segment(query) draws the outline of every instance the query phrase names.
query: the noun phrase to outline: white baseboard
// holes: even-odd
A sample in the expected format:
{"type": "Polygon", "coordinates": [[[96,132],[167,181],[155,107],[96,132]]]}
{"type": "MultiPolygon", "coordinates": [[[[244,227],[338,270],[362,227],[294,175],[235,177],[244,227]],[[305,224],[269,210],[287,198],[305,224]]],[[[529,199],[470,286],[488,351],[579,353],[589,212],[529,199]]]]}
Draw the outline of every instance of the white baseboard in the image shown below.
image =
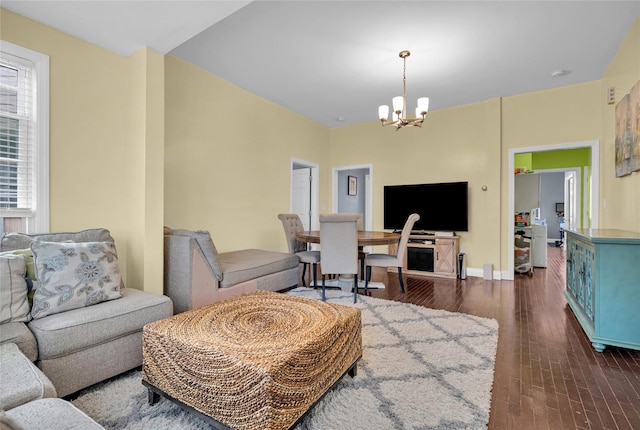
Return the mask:
{"type": "Polygon", "coordinates": [[[514,272],[502,271],[501,274],[501,280],[514,280],[514,272]]]}
{"type": "MultiPolygon", "coordinates": [[[[467,277],[477,277],[484,278],[484,272],[483,268],[467,268],[466,273],[467,277]]],[[[506,277],[507,273],[502,271],[495,270],[492,272],[493,280],[505,280],[510,278],[506,277]]]]}
{"type": "Polygon", "coordinates": [[[481,268],[472,268],[468,267],[466,270],[466,273],[467,277],[481,277],[481,279],[484,275],[483,269],[481,268]]]}

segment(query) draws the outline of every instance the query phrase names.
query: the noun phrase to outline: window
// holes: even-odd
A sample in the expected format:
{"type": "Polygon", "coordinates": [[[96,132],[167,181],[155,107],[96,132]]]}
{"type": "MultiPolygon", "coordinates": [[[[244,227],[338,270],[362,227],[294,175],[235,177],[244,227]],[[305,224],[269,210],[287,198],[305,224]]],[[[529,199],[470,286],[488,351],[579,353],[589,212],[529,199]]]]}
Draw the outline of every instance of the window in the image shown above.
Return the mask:
{"type": "Polygon", "coordinates": [[[48,136],[49,114],[49,71],[48,56],[2,41],[0,45],[0,233],[13,231],[30,232],[46,232],[49,228],[49,141],[48,136]]]}

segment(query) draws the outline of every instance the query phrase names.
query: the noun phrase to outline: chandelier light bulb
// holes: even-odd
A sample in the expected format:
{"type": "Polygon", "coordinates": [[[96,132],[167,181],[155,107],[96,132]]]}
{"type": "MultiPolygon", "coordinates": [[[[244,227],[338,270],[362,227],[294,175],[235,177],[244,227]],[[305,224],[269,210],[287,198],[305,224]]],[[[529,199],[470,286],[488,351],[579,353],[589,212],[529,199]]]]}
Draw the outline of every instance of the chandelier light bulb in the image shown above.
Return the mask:
{"type": "Polygon", "coordinates": [[[397,97],[393,97],[392,101],[393,107],[393,111],[398,114],[404,113],[403,112],[403,108],[404,100],[402,96],[395,96],[397,97]]]}
{"type": "Polygon", "coordinates": [[[420,113],[420,115],[423,115],[427,113],[429,108],[429,98],[427,97],[420,97],[422,98],[418,98],[417,105],[418,103],[418,107],[417,109],[420,113]]]}
{"type": "Polygon", "coordinates": [[[380,105],[378,109],[379,115],[379,119],[382,120],[387,120],[389,115],[389,106],[387,105],[380,105]]]}

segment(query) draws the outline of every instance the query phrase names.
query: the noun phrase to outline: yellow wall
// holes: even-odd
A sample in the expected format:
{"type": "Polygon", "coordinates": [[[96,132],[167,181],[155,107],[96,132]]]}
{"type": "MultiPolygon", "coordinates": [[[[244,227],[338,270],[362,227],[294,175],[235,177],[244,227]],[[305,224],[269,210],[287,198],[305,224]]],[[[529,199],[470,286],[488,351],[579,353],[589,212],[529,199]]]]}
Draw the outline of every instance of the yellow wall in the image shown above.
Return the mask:
{"type": "Polygon", "coordinates": [[[511,221],[513,215],[509,213],[509,177],[507,173],[509,169],[509,150],[519,148],[592,141],[600,140],[600,120],[601,114],[600,83],[595,81],[551,90],[503,98],[502,127],[502,159],[501,170],[505,173],[502,177],[501,207],[503,218],[508,221],[502,224],[502,234],[500,266],[505,272],[508,268],[509,254],[512,249],[509,245],[508,229],[514,228],[511,221]]]}
{"type": "Polygon", "coordinates": [[[599,102],[602,107],[602,147],[600,160],[602,181],[601,188],[601,225],[608,227],[634,231],[640,231],[640,170],[621,178],[615,178],[615,120],[615,104],[610,105],[606,104],[608,88],[613,87],[615,91],[615,103],[617,104],[624,95],[629,93],[633,85],[640,85],[640,18],[625,39],[601,80],[601,87],[599,97],[599,102]]]}
{"type": "Polygon", "coordinates": [[[129,185],[128,206],[136,216],[132,217],[128,229],[129,245],[128,254],[129,280],[131,285],[144,285],[146,290],[163,293],[163,270],[164,178],[164,56],[150,49],[144,48],[131,57],[133,71],[130,86],[132,97],[132,140],[137,143],[131,147],[130,158],[132,168],[127,181],[129,185]]]}
{"type": "MultiPolygon", "coordinates": [[[[145,152],[145,132],[139,122],[146,102],[140,99],[146,96],[139,85],[148,79],[142,77],[146,63],[138,58],[128,59],[6,10],[0,9],[0,38],[46,55],[50,56],[50,231],[75,231],[87,228],[100,227],[108,228],[115,239],[119,255],[119,265],[127,286],[158,292],[162,291],[162,272],[155,273],[147,285],[138,271],[145,266],[162,267],[162,251],[146,250],[144,240],[140,241],[139,228],[148,226],[146,212],[135,203],[158,194],[140,188],[141,174],[150,166],[141,162],[141,153],[145,152]],[[141,261],[150,254],[154,255],[154,261],[141,261]]],[[[146,87],[157,92],[149,82],[146,87]]],[[[154,218],[153,225],[159,224],[154,218]]],[[[159,236],[161,245],[161,226],[159,236]]]]}
{"type": "Polygon", "coordinates": [[[330,201],[328,146],[329,133],[327,128],[246,91],[169,54],[165,57],[166,119],[165,152],[165,224],[174,228],[201,229],[210,231],[218,251],[222,252],[246,248],[259,248],[287,251],[285,236],[276,214],[290,212],[290,174],[292,157],[319,164],[321,168],[320,176],[321,201],[330,201]]]}
{"type": "Polygon", "coordinates": [[[99,226],[109,228],[116,240],[126,285],[156,292],[162,291],[162,226],[209,230],[220,252],[248,247],[287,250],[277,213],[289,211],[290,164],[293,157],[320,165],[320,206],[331,206],[331,167],[372,163],[374,175],[374,228],[382,228],[382,187],[387,184],[457,181],[466,180],[470,186],[469,233],[460,232],[470,268],[492,263],[495,270],[507,270],[511,216],[508,212],[508,161],[509,149],[601,139],[601,198],[606,200],[606,208],[601,207],[600,227],[620,228],[640,231],[640,173],[616,179],[613,172],[613,106],[605,105],[606,88],[616,86],[618,99],[640,79],[640,23],[636,24],[600,81],[429,112],[424,128],[396,131],[373,122],[331,130],[252,94],[179,59],[144,49],[128,59],[2,9],[0,19],[0,38],[51,56],[50,157],[51,231],[76,230],[99,226]]]}
{"type": "Polygon", "coordinates": [[[600,100],[600,85],[598,81],[563,87],[552,90],[542,91],[503,98],[502,136],[504,149],[516,148],[593,140],[599,140],[601,107],[600,100]]]}
{"type": "MultiPolygon", "coordinates": [[[[383,229],[383,185],[462,181],[469,181],[469,232],[459,232],[462,246],[467,253],[469,267],[481,267],[485,263],[497,264],[499,260],[500,215],[500,99],[494,99],[486,102],[430,112],[422,128],[410,128],[397,131],[393,128],[384,128],[376,121],[369,123],[333,129],[331,133],[331,166],[341,166],[371,163],[373,167],[373,229],[383,229]],[[481,191],[483,185],[487,185],[487,191],[481,191]]],[[[432,210],[447,210],[435,206],[432,210]]]]}

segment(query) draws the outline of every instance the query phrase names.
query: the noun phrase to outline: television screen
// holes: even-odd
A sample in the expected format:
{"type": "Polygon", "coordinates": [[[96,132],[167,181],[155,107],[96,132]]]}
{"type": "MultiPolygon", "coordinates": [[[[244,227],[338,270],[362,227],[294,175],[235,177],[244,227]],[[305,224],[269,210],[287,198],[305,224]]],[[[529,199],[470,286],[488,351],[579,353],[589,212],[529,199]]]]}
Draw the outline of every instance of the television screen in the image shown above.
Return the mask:
{"type": "Polygon", "coordinates": [[[468,231],[468,182],[452,182],[450,183],[438,183],[384,186],[384,228],[388,230],[401,230],[408,217],[412,213],[420,214],[420,219],[415,223],[413,230],[431,233],[435,231],[468,231]]]}

